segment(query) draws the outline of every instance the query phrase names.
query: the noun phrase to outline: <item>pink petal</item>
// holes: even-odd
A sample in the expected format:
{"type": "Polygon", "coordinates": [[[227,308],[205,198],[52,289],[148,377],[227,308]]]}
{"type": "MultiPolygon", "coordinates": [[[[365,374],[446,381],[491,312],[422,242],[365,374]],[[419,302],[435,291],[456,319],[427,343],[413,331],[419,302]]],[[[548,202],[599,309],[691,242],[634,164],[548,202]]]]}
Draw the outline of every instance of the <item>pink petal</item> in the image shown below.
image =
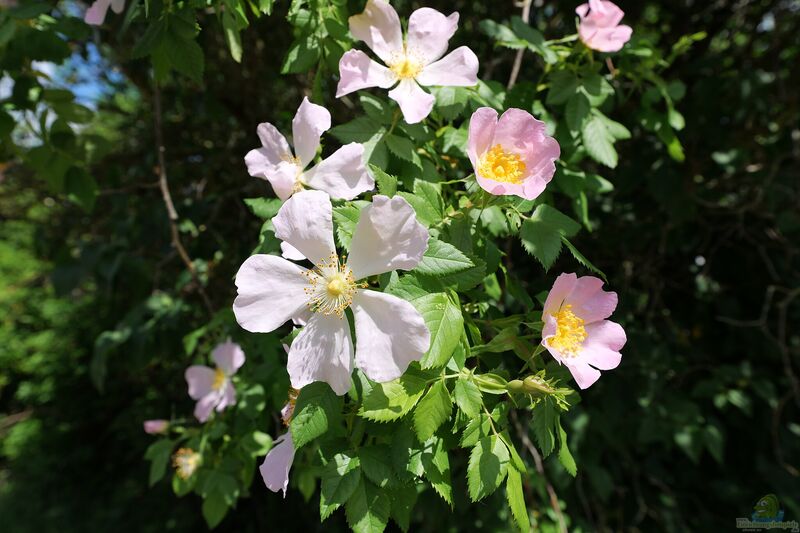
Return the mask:
{"type": "Polygon", "coordinates": [[[561,273],[556,279],[547,297],[543,307],[543,318],[557,313],[560,309],[562,304],[567,296],[571,293],[577,282],[577,275],[573,273],[561,273]]]}
{"type": "Polygon", "coordinates": [[[492,147],[497,123],[498,115],[494,109],[487,107],[481,107],[472,114],[469,125],[468,142],[467,152],[476,174],[479,161],[481,156],[492,147]]]}
{"type": "MultiPolygon", "coordinates": [[[[587,337],[583,345],[583,351],[596,350],[602,348],[615,352],[619,352],[624,346],[627,340],[625,332],[621,325],[616,322],[605,320],[586,325],[587,337]]],[[[609,363],[601,363],[596,364],[590,360],[589,362],[601,369],[605,370],[616,367],[619,361],[612,366],[604,367],[609,363]]]]}
{"type": "Polygon", "coordinates": [[[214,408],[220,402],[220,395],[215,391],[204,396],[197,401],[194,411],[194,416],[202,423],[206,422],[214,408]]]}
{"type": "Polygon", "coordinates": [[[570,372],[578,385],[582,389],[586,389],[598,380],[601,375],[600,371],[592,367],[586,362],[578,358],[572,358],[570,359],[565,359],[563,362],[570,372]]]}
{"type": "Polygon", "coordinates": [[[618,295],[614,292],[602,290],[603,282],[601,279],[591,276],[584,276],[579,278],[571,294],[567,297],[566,302],[573,305],[573,312],[587,323],[586,324],[607,318],[611,315],[616,308],[618,301],[618,295]]]}
{"type": "Polygon", "coordinates": [[[406,53],[422,58],[423,64],[427,65],[439,59],[447,50],[449,41],[457,29],[459,14],[455,12],[447,16],[434,9],[424,7],[414,11],[409,17],[406,44],[406,53]]]}
{"type": "Polygon", "coordinates": [[[427,247],[429,233],[417,220],[414,210],[406,200],[400,196],[395,196],[391,199],[382,195],[374,195],[372,204],[363,208],[352,238],[349,257],[347,263],[356,279],[362,279],[369,276],[397,269],[411,270],[420,262],[427,247]]]}
{"type": "Polygon", "coordinates": [[[375,185],[374,180],[365,167],[363,159],[364,147],[357,143],[351,143],[341,147],[315,167],[306,172],[304,178],[306,184],[310,187],[327,192],[332,198],[350,200],[362,193],[371,190],[375,185]]]}
{"type": "Polygon", "coordinates": [[[281,242],[280,247],[282,252],[281,255],[286,259],[296,261],[301,261],[307,258],[295,248],[291,245],[285,242],[281,242]]]}
{"type": "Polygon", "coordinates": [[[389,88],[397,81],[395,75],[387,68],[369,58],[364,52],[357,50],[350,50],[343,55],[339,62],[340,76],[336,94],[337,98],[361,89],[373,87],[389,88]]]}
{"type": "Polygon", "coordinates": [[[282,258],[269,255],[259,254],[250,257],[242,265],[236,275],[235,281],[238,293],[233,305],[233,310],[238,323],[247,331],[259,333],[271,332],[304,310],[308,299],[303,289],[309,284],[303,274],[304,269],[282,258]]]}
{"type": "Polygon", "coordinates": [[[207,366],[198,365],[194,365],[187,368],[185,372],[185,378],[188,385],[188,393],[191,398],[197,400],[205,396],[213,391],[212,385],[215,379],[215,371],[207,366]]]}
{"type": "Polygon", "coordinates": [[[363,289],[354,297],[351,308],[354,313],[356,337],[356,365],[372,380],[378,382],[390,381],[401,376],[411,362],[420,360],[430,346],[430,333],[420,313],[408,302],[392,295],[363,289]]]}
{"type": "Polygon", "coordinates": [[[272,448],[268,453],[259,469],[265,484],[268,489],[274,492],[282,490],[285,497],[289,479],[289,473],[294,459],[295,451],[291,435],[291,432],[287,432],[280,438],[276,440],[272,448]]]}
{"type": "Polygon", "coordinates": [[[599,28],[592,26],[584,27],[582,24],[578,31],[581,39],[588,47],[601,52],[617,52],[630,40],[632,33],[632,28],[626,25],[621,25],[610,28],[599,28]]]}
{"type": "Polygon", "coordinates": [[[605,0],[589,0],[588,4],[590,8],[587,19],[597,26],[608,28],[617,26],[624,16],[624,11],[611,1],[605,0]]]}
{"type": "Polygon", "coordinates": [[[111,0],[96,0],[87,10],[85,13],[84,20],[87,24],[94,25],[100,25],[104,22],[111,0]]]}
{"type": "Polygon", "coordinates": [[[149,434],[161,434],[166,433],[169,426],[169,421],[162,419],[157,419],[153,420],[147,420],[143,422],[144,431],[149,434]]]}
{"type": "Polygon", "coordinates": [[[305,96],[292,122],[293,140],[296,156],[301,162],[300,166],[304,168],[312,161],[320,144],[321,134],[331,128],[331,116],[328,110],[322,106],[311,103],[305,96]]]}
{"type": "Polygon", "coordinates": [[[235,405],[236,401],[236,393],[234,385],[231,381],[226,379],[224,386],[222,390],[218,404],[216,406],[216,412],[222,412],[228,407],[235,405]]]}
{"type": "Polygon", "coordinates": [[[409,124],[418,123],[429,115],[433,107],[435,99],[433,95],[426,92],[412,79],[404,79],[392,90],[387,95],[398,103],[403,114],[405,121],[409,124]]]}
{"type": "Polygon", "coordinates": [[[281,240],[290,244],[313,263],[317,264],[323,260],[328,260],[335,251],[333,236],[332,207],[330,199],[327,193],[320,191],[306,190],[295,194],[283,204],[277,214],[272,220],[276,237],[281,240]]]}
{"type": "Polygon", "coordinates": [[[415,79],[419,84],[425,86],[475,86],[478,81],[477,75],[479,64],[478,59],[474,52],[465,45],[456,49],[440,60],[425,67],[415,79]]]}
{"type": "Polygon", "coordinates": [[[288,356],[287,368],[293,388],[299,389],[306,385],[316,381],[323,381],[328,383],[336,394],[341,395],[346,394],[350,388],[353,363],[353,348],[348,319],[344,317],[315,313],[292,343],[288,356]]]}
{"type": "Polygon", "coordinates": [[[212,358],[217,366],[228,376],[235,374],[238,369],[245,363],[245,355],[241,347],[229,339],[214,348],[212,352],[212,358]]]}
{"type": "Polygon", "coordinates": [[[403,49],[402,31],[398,14],[391,5],[383,0],[368,0],[364,12],[349,18],[350,31],[356,40],[361,40],[380,58],[386,63],[390,63],[393,54],[401,53],[403,49]]]}
{"type": "MultiPolygon", "coordinates": [[[[267,164],[273,166],[277,166],[280,162],[289,160],[292,155],[288,144],[284,136],[271,123],[260,123],[257,128],[257,134],[262,144],[262,148],[258,150],[261,154],[262,158],[262,164],[267,164]]],[[[250,171],[251,176],[257,177],[255,173],[250,171]]],[[[254,171],[260,170],[253,168],[254,171]]],[[[248,171],[250,169],[248,163],[248,171]]]]}

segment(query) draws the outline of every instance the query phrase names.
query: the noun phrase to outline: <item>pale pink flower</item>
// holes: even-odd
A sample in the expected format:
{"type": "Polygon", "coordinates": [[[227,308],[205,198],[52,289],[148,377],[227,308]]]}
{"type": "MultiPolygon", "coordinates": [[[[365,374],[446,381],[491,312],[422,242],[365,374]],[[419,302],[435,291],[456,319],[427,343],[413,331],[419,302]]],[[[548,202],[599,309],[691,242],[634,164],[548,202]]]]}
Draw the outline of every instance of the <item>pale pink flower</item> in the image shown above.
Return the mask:
{"type": "Polygon", "coordinates": [[[188,386],[188,392],[191,398],[197,400],[194,412],[196,418],[201,422],[205,422],[213,410],[220,412],[236,403],[235,388],[232,383],[231,378],[245,362],[245,354],[239,345],[228,340],[214,348],[212,355],[216,368],[199,365],[190,366],[185,372],[185,376],[188,386]]]}
{"type": "Polygon", "coordinates": [[[145,432],[149,434],[162,434],[166,433],[169,427],[169,423],[167,420],[159,419],[155,419],[153,420],[146,420],[143,424],[145,432]]]}
{"type": "Polygon", "coordinates": [[[579,28],[579,36],[587,47],[602,52],[617,52],[630,40],[632,33],[632,28],[626,25],[619,24],[625,14],[619,7],[612,2],[605,0],[589,0],[588,3],[582,4],[575,9],[580,19],[579,28]]]}
{"type": "Polygon", "coordinates": [[[104,22],[109,6],[117,15],[123,11],[125,4],[125,0],[95,0],[85,13],[84,21],[88,24],[93,25],[100,25],[104,22]]]}
{"type": "Polygon", "coordinates": [[[358,90],[371,87],[389,88],[398,83],[396,87],[388,93],[389,97],[397,101],[407,123],[416,123],[427,117],[433,108],[434,97],[419,86],[472,86],[477,84],[478,59],[472,50],[465,46],[459,47],[444,57],[450,39],[455,33],[459,17],[457,12],[447,16],[431,8],[421,8],[413,12],[409,18],[407,35],[404,42],[399,16],[393,7],[385,0],[368,0],[364,12],[349,18],[350,31],[357,40],[362,40],[383,62],[385,66],[371,59],[363,51],[351,50],[344,54],[340,61],[340,78],[336,96],[340,97],[358,90]]]}
{"type": "Polygon", "coordinates": [[[278,197],[283,200],[306,187],[323,190],[332,197],[349,200],[374,187],[374,180],[367,170],[363,160],[364,147],[358,143],[351,143],[343,146],[311,169],[305,170],[313,161],[320,143],[320,136],[331,127],[331,115],[327,109],[304,98],[292,122],[293,153],[285,137],[271,123],[261,123],[256,130],[263,146],[246,154],[245,161],[250,175],[269,181],[278,197]]]}
{"type": "Polygon", "coordinates": [[[271,332],[293,318],[302,317],[307,322],[290,347],[287,366],[293,387],[298,389],[314,381],[326,381],[339,396],[349,391],[354,363],[371,379],[378,382],[390,381],[401,376],[411,361],[419,360],[429,347],[430,334],[421,315],[410,303],[395,296],[367,289],[358,280],[397,269],[410,270],[418,264],[427,248],[428,232],[416,219],[414,210],[403,197],[374,196],[371,204],[363,208],[352,237],[349,259],[341,263],[334,246],[331,202],[327,194],[317,191],[302,191],[286,201],[272,221],[276,236],[290,245],[316,266],[310,271],[277,256],[259,254],[246,259],[236,275],[238,294],[233,306],[237,321],[245,329],[252,332],[271,332]],[[356,346],[354,352],[349,323],[344,313],[349,306],[355,318],[356,346]]]}
{"type": "Polygon", "coordinates": [[[564,273],[557,278],[544,304],[543,319],[542,343],[559,363],[566,365],[581,389],[589,388],[600,376],[600,370],[616,369],[621,360],[620,351],[626,342],[626,334],[619,324],[606,320],[615,310],[618,300],[616,292],[602,291],[603,281],[593,276],[578,277],[572,273],[564,273]]]}
{"type": "MultiPolygon", "coordinates": [[[[289,474],[294,458],[295,450],[290,430],[277,439],[259,469],[265,484],[271,491],[276,492],[282,490],[285,497],[289,479],[289,474]]],[[[284,425],[288,427],[292,418],[298,391],[290,388],[289,400],[281,410],[281,414],[284,425]]]]}
{"type": "Polygon", "coordinates": [[[560,155],[560,146],[554,138],[547,135],[545,124],[524,110],[513,108],[506,110],[500,118],[495,110],[487,107],[482,107],[475,111],[470,119],[467,152],[473,167],[478,184],[485,190],[494,195],[514,195],[531,200],[540,195],[555,173],[555,161],[560,155]]]}

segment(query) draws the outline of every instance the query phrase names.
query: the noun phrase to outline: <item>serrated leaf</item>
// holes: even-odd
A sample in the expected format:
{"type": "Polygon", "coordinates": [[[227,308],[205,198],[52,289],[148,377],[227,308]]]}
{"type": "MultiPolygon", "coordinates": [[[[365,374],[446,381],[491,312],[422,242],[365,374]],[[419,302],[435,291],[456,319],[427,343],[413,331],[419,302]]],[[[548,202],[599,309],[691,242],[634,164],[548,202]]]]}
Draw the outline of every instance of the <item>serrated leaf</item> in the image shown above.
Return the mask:
{"type": "Polygon", "coordinates": [[[410,366],[401,378],[385,383],[376,383],[365,397],[359,412],[359,416],[378,422],[386,422],[399,419],[412,409],[423,393],[430,375],[420,370],[415,366],[410,366]]]}
{"type": "Polygon", "coordinates": [[[321,521],[326,519],[332,512],[348,501],[361,480],[360,458],[348,452],[335,454],[326,465],[321,477],[320,512],[321,521]]]}
{"type": "Polygon", "coordinates": [[[481,413],[479,415],[470,419],[467,425],[463,430],[460,445],[462,448],[473,447],[482,438],[488,435],[491,430],[491,426],[488,415],[481,413]]]}
{"type": "Polygon", "coordinates": [[[555,405],[550,397],[546,397],[534,405],[531,414],[532,422],[531,427],[543,457],[547,457],[554,450],[555,444],[555,434],[560,416],[555,405]]]}
{"type": "Polygon", "coordinates": [[[269,220],[275,216],[283,203],[279,198],[247,198],[243,201],[254,215],[265,220],[269,220]]]}
{"type": "Polygon", "coordinates": [[[568,101],[571,96],[577,91],[579,81],[575,74],[567,70],[558,70],[551,75],[549,81],[550,86],[546,100],[547,105],[555,105],[562,104],[568,101]]]}
{"type": "Polygon", "coordinates": [[[424,472],[424,468],[422,462],[422,455],[424,446],[420,446],[416,438],[412,429],[406,424],[402,424],[393,435],[391,446],[391,457],[394,468],[401,480],[409,481],[422,476],[424,472]]]}
{"type": "Polygon", "coordinates": [[[361,461],[362,471],[366,477],[378,487],[385,487],[391,484],[393,475],[390,460],[391,454],[388,446],[380,444],[365,446],[359,449],[358,454],[361,461]]]}
{"type": "Polygon", "coordinates": [[[391,516],[404,533],[409,530],[410,525],[411,513],[416,502],[417,498],[417,491],[414,484],[403,485],[391,490],[389,494],[391,501],[391,516]]]}
{"type": "MultiPolygon", "coordinates": [[[[331,128],[328,133],[332,135],[338,140],[343,143],[355,142],[363,143],[372,140],[377,143],[377,139],[372,139],[382,128],[381,124],[369,117],[361,116],[347,123],[331,128]]],[[[365,150],[365,160],[369,159],[365,150]]]]}
{"type": "Polygon", "coordinates": [[[504,443],[495,435],[481,438],[471,451],[468,467],[467,477],[470,499],[475,502],[493,493],[503,481],[508,471],[509,453],[504,443]]]}
{"type": "Polygon", "coordinates": [[[387,173],[377,166],[375,165],[369,165],[380,193],[386,196],[391,197],[397,193],[397,178],[394,176],[387,173]]]}
{"type": "Polygon", "coordinates": [[[354,230],[359,219],[361,206],[353,203],[349,203],[344,205],[334,207],[333,212],[333,219],[336,224],[336,235],[342,248],[349,250],[350,244],[354,230]]]}
{"type": "Polygon", "coordinates": [[[554,208],[542,203],[536,209],[529,219],[525,220],[520,231],[520,237],[524,248],[540,262],[546,270],[550,268],[560,252],[562,243],[562,236],[569,237],[577,233],[581,225],[554,208]]]}
{"type": "Polygon", "coordinates": [[[435,368],[444,366],[452,355],[459,342],[463,328],[463,318],[460,307],[454,304],[445,293],[435,293],[420,297],[410,302],[420,312],[431,334],[430,348],[422,358],[420,363],[423,368],[435,368]]]}
{"type": "Polygon", "coordinates": [[[149,481],[149,486],[153,486],[165,476],[174,443],[168,439],[161,439],[152,443],[148,448],[145,454],[145,458],[150,460],[149,481]]]}
{"type": "Polygon", "coordinates": [[[567,440],[567,434],[558,420],[557,424],[559,432],[559,437],[560,445],[558,453],[558,457],[559,461],[565,469],[571,476],[575,477],[577,473],[577,466],[573,457],[568,447],[567,440]]]}
{"type": "Polygon", "coordinates": [[[324,434],[336,423],[341,415],[341,399],[333,392],[328,384],[323,382],[316,382],[305,386],[301,389],[296,402],[290,428],[295,449],[299,449],[306,444],[324,434]]]}
{"type": "Polygon", "coordinates": [[[319,39],[314,35],[304,35],[295,40],[287,53],[280,70],[282,74],[308,72],[319,60],[321,52],[319,46],[319,39]]]}
{"type": "Polygon", "coordinates": [[[386,145],[390,152],[402,159],[411,163],[420,170],[422,170],[422,163],[419,155],[416,151],[414,143],[409,139],[392,134],[388,134],[385,138],[386,145]]]}
{"type": "Polygon", "coordinates": [[[424,470],[424,474],[435,490],[448,504],[452,505],[452,494],[451,477],[448,454],[443,440],[434,436],[426,442],[421,456],[421,460],[424,470]]]}
{"type": "Polygon", "coordinates": [[[581,131],[581,128],[584,122],[589,115],[591,109],[588,98],[581,92],[575,92],[567,102],[565,113],[566,122],[570,130],[575,131],[581,131]]]}
{"type": "Polygon", "coordinates": [[[431,237],[428,242],[428,247],[420,263],[415,267],[414,271],[421,274],[439,277],[464,271],[474,266],[474,263],[464,254],[453,245],[443,241],[431,237]]]}
{"type": "Polygon", "coordinates": [[[530,532],[530,521],[528,511],[524,499],[522,480],[520,473],[513,469],[509,469],[506,485],[506,494],[509,507],[516,522],[517,527],[524,533],[530,532]]]}
{"type": "Polygon", "coordinates": [[[440,380],[433,383],[433,384],[425,395],[419,402],[415,409],[413,417],[415,431],[420,442],[424,442],[432,436],[441,424],[449,418],[452,411],[452,401],[446,386],[444,382],[440,380]]]}
{"type": "Polygon", "coordinates": [[[563,242],[576,260],[581,264],[590,270],[600,275],[603,280],[607,281],[606,275],[600,270],[596,267],[581,253],[575,247],[566,237],[562,237],[563,242]]]}
{"type": "Polygon", "coordinates": [[[500,437],[503,441],[509,451],[510,457],[510,462],[512,467],[521,473],[527,472],[527,468],[521,457],[516,450],[515,446],[511,440],[507,430],[500,433],[500,437]]]}
{"type": "Polygon", "coordinates": [[[379,489],[362,477],[346,505],[346,515],[348,523],[355,533],[380,533],[385,529],[388,522],[391,506],[388,494],[383,490],[379,489]]]}
{"type": "Polygon", "coordinates": [[[476,384],[467,378],[460,377],[456,382],[454,389],[455,400],[460,410],[466,415],[472,419],[480,414],[482,403],[482,395],[476,384]]]}
{"type": "Polygon", "coordinates": [[[209,528],[213,529],[220,523],[227,513],[230,506],[222,494],[217,491],[212,491],[208,496],[204,498],[202,506],[202,514],[209,528]]]}
{"type": "Polygon", "coordinates": [[[593,114],[584,124],[582,128],[581,133],[583,144],[587,152],[594,160],[611,168],[616,168],[618,161],[618,155],[613,145],[614,139],[602,118],[593,114]]]}
{"type": "Polygon", "coordinates": [[[415,211],[417,219],[421,223],[427,227],[440,223],[444,215],[444,203],[442,199],[440,187],[432,183],[420,180],[414,180],[414,193],[402,192],[397,193],[406,199],[415,211]]]}

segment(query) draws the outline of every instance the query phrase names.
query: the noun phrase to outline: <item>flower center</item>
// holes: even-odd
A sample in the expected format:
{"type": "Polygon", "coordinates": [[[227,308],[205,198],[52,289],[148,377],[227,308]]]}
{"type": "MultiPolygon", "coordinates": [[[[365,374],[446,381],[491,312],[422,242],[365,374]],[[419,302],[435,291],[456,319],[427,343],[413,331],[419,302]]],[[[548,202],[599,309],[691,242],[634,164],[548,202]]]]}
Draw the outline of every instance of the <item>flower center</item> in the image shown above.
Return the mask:
{"type": "Polygon", "coordinates": [[[299,390],[294,388],[289,388],[287,402],[281,411],[281,415],[283,423],[288,428],[293,416],[293,412],[295,407],[297,398],[299,394],[299,390]]]}
{"type": "Polygon", "coordinates": [[[223,387],[226,377],[223,370],[218,367],[215,370],[214,379],[211,387],[215,390],[219,390],[223,387]]]}
{"type": "Polygon", "coordinates": [[[390,69],[399,80],[410,79],[414,79],[420,73],[423,68],[422,62],[415,58],[407,54],[404,54],[399,56],[397,60],[393,61],[390,66],[390,69]]]}
{"type": "Polygon", "coordinates": [[[177,476],[182,479],[185,480],[192,476],[200,464],[201,460],[200,454],[189,448],[179,448],[173,456],[173,466],[175,467],[177,476]]]}
{"type": "Polygon", "coordinates": [[[577,356],[581,348],[583,341],[588,337],[584,325],[585,321],[572,312],[572,305],[564,305],[554,316],[557,322],[557,328],[555,336],[550,341],[550,345],[566,357],[573,357],[577,356]]]}
{"type": "Polygon", "coordinates": [[[526,165],[521,159],[520,155],[505,150],[500,144],[496,144],[482,156],[479,162],[479,171],[483,177],[496,181],[517,184],[523,180],[526,170],[526,165]]]}
{"type": "Polygon", "coordinates": [[[304,273],[310,285],[304,289],[309,298],[308,305],[311,310],[326,315],[335,314],[341,318],[345,309],[351,305],[353,296],[359,288],[365,288],[366,284],[356,283],[352,273],[346,264],[341,264],[337,255],[333,252],[329,258],[316,265],[313,270],[309,270],[304,273]]]}

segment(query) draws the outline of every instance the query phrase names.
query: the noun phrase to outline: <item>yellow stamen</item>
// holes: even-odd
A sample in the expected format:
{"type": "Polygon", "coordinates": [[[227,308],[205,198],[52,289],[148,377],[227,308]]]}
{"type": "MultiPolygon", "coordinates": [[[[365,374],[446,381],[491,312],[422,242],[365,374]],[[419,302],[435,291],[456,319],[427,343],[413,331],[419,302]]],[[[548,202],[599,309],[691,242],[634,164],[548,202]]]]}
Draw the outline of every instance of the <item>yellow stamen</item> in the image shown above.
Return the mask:
{"type": "Polygon", "coordinates": [[[288,392],[288,396],[287,403],[282,412],[282,420],[284,425],[288,428],[293,416],[293,412],[295,407],[297,398],[299,394],[299,389],[290,388],[288,392]]]}
{"type": "Polygon", "coordinates": [[[211,387],[215,390],[218,390],[222,388],[224,384],[226,377],[222,369],[218,368],[215,369],[214,380],[211,387]]]}
{"type": "Polygon", "coordinates": [[[485,178],[500,182],[518,184],[523,180],[526,170],[526,165],[521,159],[521,155],[506,151],[501,145],[496,144],[482,156],[479,162],[478,169],[481,175],[485,178]]]}
{"type": "Polygon", "coordinates": [[[189,448],[179,448],[173,456],[173,465],[176,470],[176,475],[181,479],[185,480],[191,477],[200,465],[201,459],[200,454],[189,448]]]}
{"type": "Polygon", "coordinates": [[[410,79],[416,78],[422,70],[424,65],[418,60],[408,55],[402,55],[398,60],[391,62],[390,69],[399,80],[410,79]]]}
{"type": "Polygon", "coordinates": [[[557,327],[556,334],[551,338],[549,342],[551,346],[559,351],[563,356],[574,357],[578,355],[581,349],[583,341],[588,337],[584,325],[585,321],[573,313],[572,306],[568,304],[562,307],[558,312],[553,315],[556,319],[557,323],[557,327]]]}
{"type": "Polygon", "coordinates": [[[356,283],[352,273],[346,264],[341,264],[337,255],[333,252],[328,259],[317,264],[313,270],[309,270],[303,273],[308,278],[309,286],[303,289],[309,298],[308,305],[311,310],[326,315],[335,314],[341,318],[344,314],[344,310],[352,304],[352,299],[358,289],[366,287],[366,283],[356,283]]]}

